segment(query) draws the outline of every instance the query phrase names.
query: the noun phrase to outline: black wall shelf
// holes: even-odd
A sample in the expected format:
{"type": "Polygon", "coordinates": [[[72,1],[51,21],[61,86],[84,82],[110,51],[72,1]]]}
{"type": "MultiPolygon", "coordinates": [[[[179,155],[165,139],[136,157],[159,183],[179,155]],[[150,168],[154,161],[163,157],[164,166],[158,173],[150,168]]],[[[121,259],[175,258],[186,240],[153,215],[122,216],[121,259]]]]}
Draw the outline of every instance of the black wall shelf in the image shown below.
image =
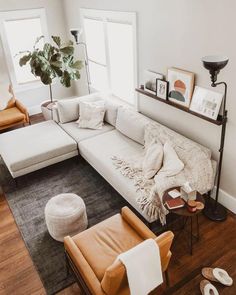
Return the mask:
{"type": "Polygon", "coordinates": [[[158,97],[154,94],[152,94],[140,88],[136,88],[136,91],[139,93],[150,97],[161,102],[169,105],[185,112],[200,118],[204,120],[219,126],[223,124],[223,117],[220,115],[219,115],[217,120],[214,120],[192,111],[189,109],[180,105],[176,104],[171,101],[167,100],[164,100],[158,97]]]}

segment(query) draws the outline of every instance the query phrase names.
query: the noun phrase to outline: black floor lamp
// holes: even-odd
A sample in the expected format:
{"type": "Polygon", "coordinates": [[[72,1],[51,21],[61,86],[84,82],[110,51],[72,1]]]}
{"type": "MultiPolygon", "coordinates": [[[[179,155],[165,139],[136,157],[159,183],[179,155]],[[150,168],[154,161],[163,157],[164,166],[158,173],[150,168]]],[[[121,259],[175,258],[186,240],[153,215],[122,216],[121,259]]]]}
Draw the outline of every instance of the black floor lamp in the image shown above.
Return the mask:
{"type": "Polygon", "coordinates": [[[78,46],[80,45],[83,46],[85,57],[85,64],[86,70],[87,84],[89,94],[91,92],[90,87],[90,76],[88,60],[88,56],[86,43],[82,42],[80,42],[80,38],[82,34],[82,29],[71,29],[70,31],[71,33],[74,37],[75,41],[78,46]]]}
{"type": "Polygon", "coordinates": [[[203,213],[210,219],[214,221],[224,221],[227,216],[227,212],[225,208],[220,204],[218,202],[220,183],[224,148],[225,137],[227,118],[226,102],[227,96],[227,84],[224,82],[217,82],[217,76],[222,69],[226,66],[229,60],[227,57],[221,56],[207,56],[201,59],[204,66],[210,73],[212,85],[211,83],[211,87],[216,87],[220,85],[224,85],[223,111],[222,124],[221,139],[219,152],[220,154],[217,175],[217,181],[216,194],[215,198],[214,203],[207,203],[203,213]]]}

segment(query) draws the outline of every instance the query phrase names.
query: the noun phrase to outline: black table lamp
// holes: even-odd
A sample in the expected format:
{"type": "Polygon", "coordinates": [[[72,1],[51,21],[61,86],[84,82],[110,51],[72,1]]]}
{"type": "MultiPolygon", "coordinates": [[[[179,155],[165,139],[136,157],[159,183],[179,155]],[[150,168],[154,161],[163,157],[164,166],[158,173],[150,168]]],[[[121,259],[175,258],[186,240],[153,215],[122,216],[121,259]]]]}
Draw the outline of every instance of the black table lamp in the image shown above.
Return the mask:
{"type": "Polygon", "coordinates": [[[223,85],[224,87],[223,109],[222,124],[221,139],[219,152],[220,152],[217,175],[217,181],[216,194],[215,199],[213,203],[209,201],[206,204],[204,211],[205,216],[214,221],[224,221],[227,217],[227,212],[225,208],[220,204],[218,202],[220,183],[221,177],[221,173],[224,147],[225,137],[227,118],[226,102],[227,94],[227,84],[224,82],[217,82],[217,76],[220,72],[227,64],[229,60],[226,56],[207,56],[202,58],[203,65],[210,73],[212,85],[210,86],[215,87],[219,85],[223,85]]]}

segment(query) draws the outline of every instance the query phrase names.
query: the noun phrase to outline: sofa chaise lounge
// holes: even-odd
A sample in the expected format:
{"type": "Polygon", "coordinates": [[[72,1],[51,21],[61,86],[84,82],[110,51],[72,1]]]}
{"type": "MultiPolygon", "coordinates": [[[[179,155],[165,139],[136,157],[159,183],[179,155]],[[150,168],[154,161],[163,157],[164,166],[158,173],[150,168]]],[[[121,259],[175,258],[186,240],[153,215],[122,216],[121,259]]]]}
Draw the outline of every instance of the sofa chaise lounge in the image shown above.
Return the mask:
{"type": "MultiPolygon", "coordinates": [[[[0,154],[13,178],[15,178],[53,164],[75,156],[79,154],[107,180],[130,204],[135,209],[150,223],[156,220],[144,212],[137,203],[136,199],[139,193],[136,188],[132,180],[122,175],[112,162],[111,158],[116,155],[123,156],[138,154],[143,152],[144,138],[144,132],[146,124],[152,120],[134,111],[128,111],[117,103],[107,99],[105,103],[106,110],[103,129],[94,130],[78,128],[76,121],[79,116],[79,100],[92,101],[103,100],[102,94],[92,94],[87,96],[59,101],[53,111],[53,116],[54,120],[44,122],[21,129],[16,130],[0,135],[0,154]]],[[[208,153],[211,153],[208,149],[195,143],[208,153]]],[[[166,128],[167,132],[174,132],[166,128]]],[[[189,139],[182,137],[185,140],[190,141],[189,139]]]]}

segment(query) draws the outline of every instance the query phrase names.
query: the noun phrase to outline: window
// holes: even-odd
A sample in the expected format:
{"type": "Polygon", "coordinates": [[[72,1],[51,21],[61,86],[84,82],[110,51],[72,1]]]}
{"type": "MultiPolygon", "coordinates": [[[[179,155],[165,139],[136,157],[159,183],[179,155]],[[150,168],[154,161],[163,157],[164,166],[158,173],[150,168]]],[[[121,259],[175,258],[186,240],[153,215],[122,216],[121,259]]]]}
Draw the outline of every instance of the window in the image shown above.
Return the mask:
{"type": "MultiPolygon", "coordinates": [[[[23,67],[20,67],[19,60],[21,56],[17,55],[20,51],[32,50],[36,40],[39,36],[44,35],[46,39],[48,38],[46,22],[46,18],[44,9],[32,9],[34,10],[29,10],[9,11],[0,13],[1,31],[1,36],[5,55],[10,77],[15,91],[25,90],[33,87],[41,85],[38,79],[31,73],[29,64],[23,67]]],[[[41,40],[37,45],[39,48],[43,46],[45,40],[41,40]]]]}
{"type": "Polygon", "coordinates": [[[82,23],[84,30],[85,36],[84,36],[87,47],[91,86],[97,90],[104,91],[110,91],[116,96],[131,104],[135,104],[135,92],[134,90],[137,84],[137,71],[136,36],[136,14],[123,12],[104,11],[85,9],[81,9],[82,23]]]}

